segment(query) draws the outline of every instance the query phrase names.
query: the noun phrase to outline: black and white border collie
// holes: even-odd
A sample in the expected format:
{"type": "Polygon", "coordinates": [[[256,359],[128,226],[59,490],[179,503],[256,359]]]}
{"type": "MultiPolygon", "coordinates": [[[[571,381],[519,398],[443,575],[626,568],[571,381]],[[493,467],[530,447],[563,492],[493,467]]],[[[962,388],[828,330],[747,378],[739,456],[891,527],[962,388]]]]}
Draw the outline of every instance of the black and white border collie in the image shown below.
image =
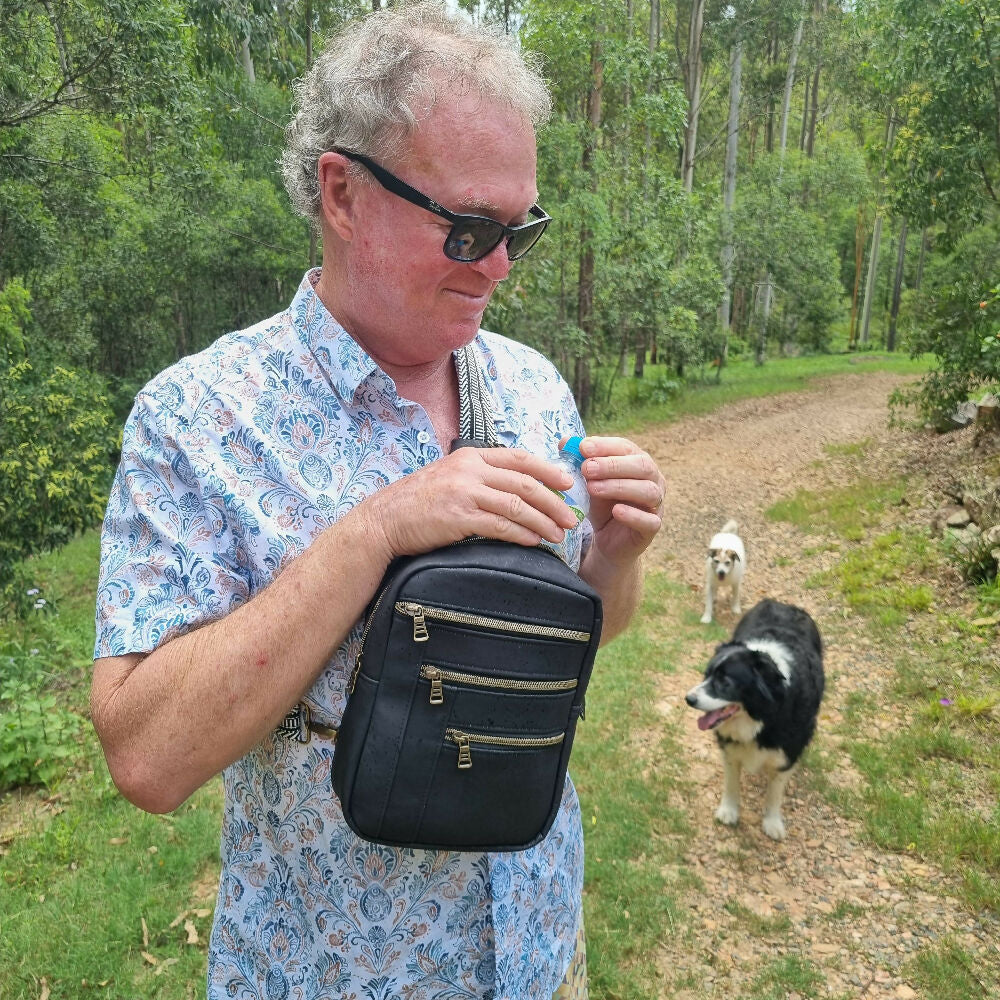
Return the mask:
{"type": "Polygon", "coordinates": [[[814,621],[803,609],[766,598],[749,610],[736,627],[732,640],[719,646],[706,668],[703,681],[687,692],[686,703],[704,713],[697,722],[701,730],[714,730],[724,759],[724,784],[722,800],[714,816],[723,824],[736,825],[739,817],[741,768],[755,774],[763,770],[769,777],[762,823],[764,834],[776,840],[784,839],[786,833],[781,811],[786,786],[802,753],[813,736],[824,689],[821,637],[814,621]]]}

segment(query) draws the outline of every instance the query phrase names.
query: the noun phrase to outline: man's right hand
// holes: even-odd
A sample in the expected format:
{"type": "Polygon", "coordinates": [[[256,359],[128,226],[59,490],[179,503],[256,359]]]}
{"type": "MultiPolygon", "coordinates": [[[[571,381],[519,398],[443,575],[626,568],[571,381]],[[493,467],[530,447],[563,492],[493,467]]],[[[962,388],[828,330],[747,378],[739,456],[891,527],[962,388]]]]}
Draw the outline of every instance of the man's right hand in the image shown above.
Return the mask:
{"type": "Polygon", "coordinates": [[[420,553],[475,535],[499,539],[532,546],[543,540],[560,543],[566,531],[578,522],[562,498],[552,491],[571,487],[573,478],[554,464],[520,449],[480,448],[463,448],[397,481],[367,499],[355,512],[367,519],[372,538],[383,538],[388,558],[420,553]]]}

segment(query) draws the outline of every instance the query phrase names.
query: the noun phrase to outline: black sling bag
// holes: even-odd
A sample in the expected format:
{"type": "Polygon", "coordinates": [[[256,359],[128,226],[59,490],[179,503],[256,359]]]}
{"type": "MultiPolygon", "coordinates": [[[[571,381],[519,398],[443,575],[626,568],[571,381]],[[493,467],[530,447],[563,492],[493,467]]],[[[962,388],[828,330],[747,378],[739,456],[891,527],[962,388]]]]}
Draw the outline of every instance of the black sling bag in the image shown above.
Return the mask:
{"type": "MultiPolygon", "coordinates": [[[[350,828],[361,837],[394,846],[455,851],[517,851],[535,845],[547,834],[559,809],[577,720],[583,715],[585,693],[600,638],[602,611],[600,596],[551,550],[474,537],[418,556],[398,558],[390,566],[366,614],[360,650],[348,686],[348,701],[336,739],[332,783],[350,828]]],[[[461,438],[455,444],[495,445],[494,429],[475,357],[468,347],[455,357],[460,386],[461,438]]],[[[289,715],[283,731],[307,739],[311,724],[301,707],[289,715]]]]}

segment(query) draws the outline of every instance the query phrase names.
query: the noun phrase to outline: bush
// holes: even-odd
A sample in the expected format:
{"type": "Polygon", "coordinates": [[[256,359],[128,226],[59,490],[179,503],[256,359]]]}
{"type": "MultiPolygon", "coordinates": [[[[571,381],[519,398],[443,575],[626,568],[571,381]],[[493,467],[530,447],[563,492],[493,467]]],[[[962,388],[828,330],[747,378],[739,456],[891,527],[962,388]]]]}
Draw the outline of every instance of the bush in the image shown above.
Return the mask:
{"type": "Polygon", "coordinates": [[[42,656],[40,648],[23,648],[19,643],[11,641],[0,646],[0,793],[22,785],[48,785],[63,773],[76,753],[76,738],[82,727],[81,717],[61,705],[60,694],[46,690],[42,656]]]}
{"type": "Polygon", "coordinates": [[[76,532],[99,522],[106,502],[116,437],[105,385],[99,377],[58,367],[41,372],[27,360],[9,360],[18,354],[19,330],[29,319],[24,291],[12,281],[0,294],[0,320],[4,327],[0,341],[5,350],[0,354],[0,597],[9,597],[16,565],[27,557],[65,543],[76,532]],[[16,298],[17,312],[9,308],[12,293],[16,298]]]}
{"type": "Polygon", "coordinates": [[[913,314],[913,328],[907,342],[912,356],[916,357],[929,352],[936,356],[936,366],[915,389],[895,393],[892,400],[894,408],[913,402],[923,416],[935,423],[953,413],[959,403],[1000,386],[1000,287],[996,283],[996,262],[1000,257],[1000,218],[991,223],[971,230],[947,257],[935,261],[929,266],[919,293],[908,302],[913,314]]]}

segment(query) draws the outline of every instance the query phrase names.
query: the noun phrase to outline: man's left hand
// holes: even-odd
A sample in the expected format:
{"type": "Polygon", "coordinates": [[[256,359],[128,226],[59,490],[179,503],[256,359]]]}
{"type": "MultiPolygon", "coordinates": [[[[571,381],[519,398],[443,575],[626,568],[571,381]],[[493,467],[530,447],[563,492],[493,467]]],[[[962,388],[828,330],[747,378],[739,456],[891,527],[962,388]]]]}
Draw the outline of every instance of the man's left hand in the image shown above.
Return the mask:
{"type": "Polygon", "coordinates": [[[625,438],[589,436],[581,444],[581,452],[585,458],[582,468],[591,498],[590,520],[595,532],[594,543],[603,558],[609,562],[620,565],[635,561],[649,545],[661,527],[665,489],[665,480],[652,457],[625,438]]]}

